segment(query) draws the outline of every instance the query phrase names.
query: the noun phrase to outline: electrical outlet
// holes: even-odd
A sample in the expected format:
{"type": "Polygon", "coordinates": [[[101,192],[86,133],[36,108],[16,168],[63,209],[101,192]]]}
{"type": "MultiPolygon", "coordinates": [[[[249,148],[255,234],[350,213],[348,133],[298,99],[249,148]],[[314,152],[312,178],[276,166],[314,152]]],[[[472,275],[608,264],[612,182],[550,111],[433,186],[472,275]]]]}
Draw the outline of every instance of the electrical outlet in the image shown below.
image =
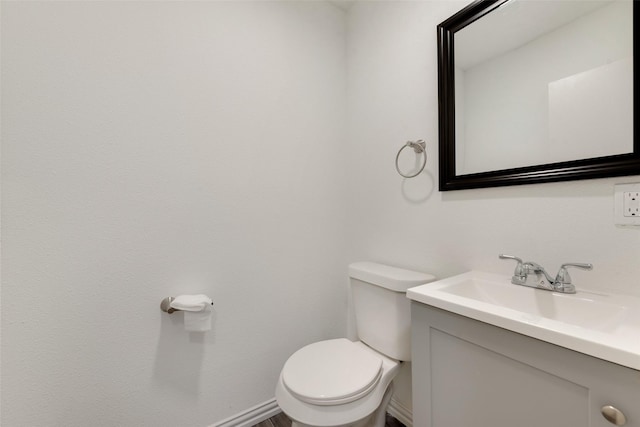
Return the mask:
{"type": "Polygon", "coordinates": [[[614,187],[614,204],[615,224],[626,226],[640,226],[640,183],[636,183],[632,184],[616,184],[614,187]]]}
{"type": "Polygon", "coordinates": [[[640,192],[623,192],[623,216],[628,217],[640,216],[640,192]]]}

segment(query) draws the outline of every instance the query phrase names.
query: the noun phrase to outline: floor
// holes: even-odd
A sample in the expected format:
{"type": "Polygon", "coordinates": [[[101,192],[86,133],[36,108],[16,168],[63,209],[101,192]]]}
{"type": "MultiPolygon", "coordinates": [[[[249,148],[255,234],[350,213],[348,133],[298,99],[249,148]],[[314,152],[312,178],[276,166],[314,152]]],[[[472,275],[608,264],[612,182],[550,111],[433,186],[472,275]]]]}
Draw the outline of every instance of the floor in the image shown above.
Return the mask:
{"type": "Polygon", "coordinates": [[[283,413],[281,413],[275,416],[274,416],[267,420],[263,421],[253,427],[291,427],[291,420],[283,413]]]}
{"type": "MultiPolygon", "coordinates": [[[[283,413],[281,413],[267,420],[263,421],[253,427],[291,427],[291,420],[283,413]]],[[[404,425],[394,418],[388,414],[387,415],[386,423],[385,427],[405,427],[404,425]]]]}

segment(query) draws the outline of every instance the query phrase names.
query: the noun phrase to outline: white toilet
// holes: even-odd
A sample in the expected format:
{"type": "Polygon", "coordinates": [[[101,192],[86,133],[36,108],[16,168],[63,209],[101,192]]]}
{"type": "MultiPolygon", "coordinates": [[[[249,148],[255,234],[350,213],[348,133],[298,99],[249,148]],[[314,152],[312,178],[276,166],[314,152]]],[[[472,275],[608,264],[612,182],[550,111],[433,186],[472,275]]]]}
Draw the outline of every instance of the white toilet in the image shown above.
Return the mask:
{"type": "Polygon", "coordinates": [[[276,399],[283,412],[293,420],[293,427],[384,427],[386,408],[393,391],[392,381],[399,369],[401,361],[409,361],[411,356],[410,329],[410,302],[405,295],[408,288],[433,281],[434,276],[370,262],[360,262],[349,265],[350,283],[359,341],[355,342],[342,338],[317,342],[306,346],[294,353],[285,363],[276,387],[276,399]]]}

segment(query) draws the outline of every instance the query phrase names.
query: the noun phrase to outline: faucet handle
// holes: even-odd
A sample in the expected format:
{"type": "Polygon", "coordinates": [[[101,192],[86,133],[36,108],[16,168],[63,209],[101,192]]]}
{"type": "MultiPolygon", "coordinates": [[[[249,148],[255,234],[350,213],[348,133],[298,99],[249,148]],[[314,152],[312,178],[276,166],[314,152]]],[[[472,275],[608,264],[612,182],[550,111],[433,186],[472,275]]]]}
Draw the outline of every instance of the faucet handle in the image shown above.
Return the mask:
{"type": "Polygon", "coordinates": [[[590,263],[563,263],[560,267],[555,279],[554,284],[559,287],[566,288],[566,291],[569,291],[569,288],[573,288],[574,293],[575,289],[572,283],[571,278],[567,269],[569,267],[574,267],[586,270],[592,270],[594,266],[590,263]]]}
{"type": "Polygon", "coordinates": [[[515,256],[503,254],[499,254],[499,258],[502,259],[509,259],[514,260],[518,263],[517,264],[514,271],[514,278],[522,279],[526,279],[526,275],[523,270],[523,260],[520,258],[515,256]]]}

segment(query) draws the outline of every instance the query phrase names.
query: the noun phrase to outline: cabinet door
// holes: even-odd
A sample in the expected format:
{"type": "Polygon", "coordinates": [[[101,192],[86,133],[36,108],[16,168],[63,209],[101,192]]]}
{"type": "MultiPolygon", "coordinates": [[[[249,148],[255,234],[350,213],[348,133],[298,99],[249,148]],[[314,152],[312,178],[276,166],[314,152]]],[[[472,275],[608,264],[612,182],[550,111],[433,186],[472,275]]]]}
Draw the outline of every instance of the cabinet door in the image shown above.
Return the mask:
{"type": "Polygon", "coordinates": [[[412,303],[414,427],[609,427],[613,426],[600,413],[602,405],[612,405],[625,413],[628,427],[640,427],[640,372],[496,327],[418,303],[412,303]]]}

